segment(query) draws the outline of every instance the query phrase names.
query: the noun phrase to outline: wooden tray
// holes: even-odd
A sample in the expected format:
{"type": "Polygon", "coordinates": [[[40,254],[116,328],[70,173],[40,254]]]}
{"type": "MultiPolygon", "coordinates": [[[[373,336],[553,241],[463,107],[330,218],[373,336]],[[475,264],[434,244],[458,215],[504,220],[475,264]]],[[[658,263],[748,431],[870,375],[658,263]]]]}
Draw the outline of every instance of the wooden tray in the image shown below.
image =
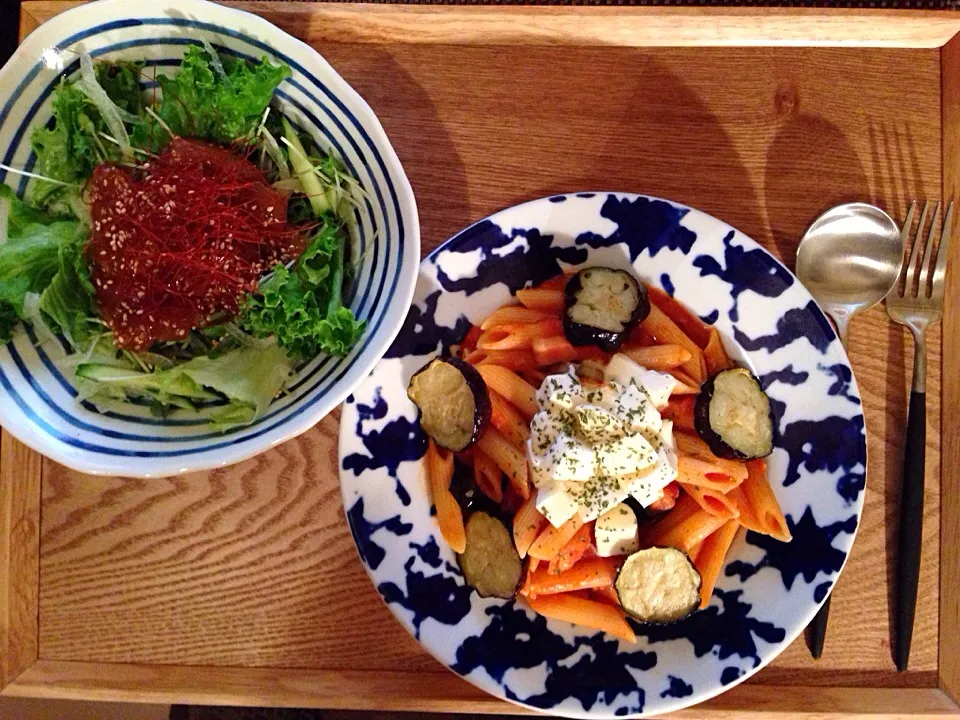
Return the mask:
{"type": "MultiPolygon", "coordinates": [[[[954,198],[960,174],[960,13],[670,8],[507,8],[238,3],[313,44],[370,103],[384,124],[418,194],[425,252],[468,223],[509,204],[561,191],[619,189],[650,193],[690,204],[733,224],[792,265],[797,240],[810,220],[831,204],[853,199],[871,200],[903,219],[909,198],[954,198]]],[[[7,695],[174,702],[493,712],[520,711],[473,688],[434,662],[392,617],[367,579],[353,548],[338,494],[336,413],[300,438],[229,470],[158,481],[85,477],[38,457],[4,433],[0,453],[0,684],[7,695]]],[[[682,717],[960,715],[960,374],[939,369],[960,367],[960,276],[953,274],[944,329],[931,331],[926,516],[920,592],[910,671],[897,674],[890,657],[890,578],[912,342],[876,308],[854,322],[851,332],[852,359],[863,394],[869,434],[869,490],[858,539],[835,593],[825,655],[814,663],[800,639],[756,677],[682,717]]],[[[20,27],[23,35],[71,3],[24,2],[20,27]]]]}

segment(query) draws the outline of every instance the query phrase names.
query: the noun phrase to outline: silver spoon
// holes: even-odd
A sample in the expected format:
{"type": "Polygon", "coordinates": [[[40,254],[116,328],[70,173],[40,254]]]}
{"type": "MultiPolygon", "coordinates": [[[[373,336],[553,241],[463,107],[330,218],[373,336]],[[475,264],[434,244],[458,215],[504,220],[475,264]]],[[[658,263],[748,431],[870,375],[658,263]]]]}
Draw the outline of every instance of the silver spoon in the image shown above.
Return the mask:
{"type": "MultiPolygon", "coordinates": [[[[848,203],[829,210],[816,219],[807,230],[797,250],[796,274],[821,307],[834,321],[841,342],[846,350],[848,324],[854,315],[882,301],[896,284],[903,260],[904,246],[898,226],[883,210],[865,203],[848,203]]],[[[822,653],[830,604],[829,596],[807,628],[810,653],[818,660],[822,653]]]]}
{"type": "Polygon", "coordinates": [[[848,203],[829,210],[816,219],[807,230],[797,250],[796,272],[799,278],[836,325],[841,342],[846,349],[848,323],[856,313],[869,308],[883,300],[896,283],[903,260],[904,247],[897,224],[881,209],[865,203],[848,203]]]}

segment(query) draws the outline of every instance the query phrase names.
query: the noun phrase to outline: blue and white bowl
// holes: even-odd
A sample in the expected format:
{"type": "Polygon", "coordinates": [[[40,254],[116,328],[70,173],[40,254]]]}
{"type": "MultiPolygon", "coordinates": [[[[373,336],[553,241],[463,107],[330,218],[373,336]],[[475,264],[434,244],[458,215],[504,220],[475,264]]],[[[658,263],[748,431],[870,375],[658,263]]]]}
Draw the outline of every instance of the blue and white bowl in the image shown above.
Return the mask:
{"type": "MultiPolygon", "coordinates": [[[[79,74],[76,50],[85,50],[95,58],[145,60],[147,68],[169,71],[179,63],[187,45],[206,39],[221,51],[240,57],[287,63],[293,71],[276,92],[275,103],[281,112],[342,158],[369,198],[357,215],[356,242],[361,263],[350,307],[367,322],[367,332],[347,358],[319,358],[300,369],[288,394],[278,399],[256,423],[225,434],[211,430],[200,417],[155,419],[146,407],[128,406],[105,414],[79,399],[69,375],[56,368],[64,353],[55,343],[37,344],[33,332],[22,332],[0,351],[0,424],[29,446],[63,464],[84,472],[136,476],[161,476],[221,466],[242,460],[304,432],[337,406],[369,372],[398,333],[413,294],[419,260],[419,223],[413,192],[396,155],[372,110],[317,52],[257,16],[200,0],[103,0],[66,11],[32,32],[0,72],[0,163],[30,170],[36,161],[29,144],[30,131],[51,119],[51,93],[61,78],[79,74]]],[[[0,170],[0,178],[23,197],[30,179],[0,170]]]]}
{"type": "Polygon", "coordinates": [[[845,565],[861,515],[866,474],[865,428],[859,394],[847,357],[829,322],[794,276],[756,243],[714,217],[668,201],[620,193],[583,193],[545,198],[507,209],[462,231],[423,261],[414,302],[400,335],[369,378],[346,402],[341,418],[340,473],[344,505],[358,552],[375,586],[397,619],[444,665],[493,695],[556,715],[595,718],[656,715],[701,702],[748,678],[782,651],[810,621],[845,565]],[[636,625],[636,645],[563,622],[543,619],[513,600],[484,599],[464,583],[454,554],[439,535],[425,483],[425,439],[405,390],[412,374],[526,285],[537,284],[572,266],[603,265],[628,269],[647,282],[661,287],[719,330],[731,355],[754,371],[769,394],[778,431],[774,451],[768,460],[770,481],[794,537],[788,544],[749,531],[734,542],[708,608],[666,627],[636,625]]]}

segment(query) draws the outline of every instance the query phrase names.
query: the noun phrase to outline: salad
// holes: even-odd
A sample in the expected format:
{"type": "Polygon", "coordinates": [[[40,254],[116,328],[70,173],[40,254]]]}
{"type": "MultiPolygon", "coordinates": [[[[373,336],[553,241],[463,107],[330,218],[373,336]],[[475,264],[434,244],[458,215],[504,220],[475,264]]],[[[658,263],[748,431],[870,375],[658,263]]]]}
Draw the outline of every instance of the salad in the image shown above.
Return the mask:
{"type": "Polygon", "coordinates": [[[102,407],[123,403],[146,404],[157,417],[192,410],[220,429],[253,422],[283,390],[297,367],[322,354],[344,356],[364,333],[364,325],[345,304],[357,260],[351,252],[351,228],[363,191],[338,158],[320,149],[271,105],[276,87],[290,74],[289,67],[222,56],[207,42],[188,47],[176,73],[148,75],[140,62],[96,62],[81,52],[79,78],[61,82],[53,94],[53,119],[30,136],[37,161],[32,171],[5,166],[1,169],[33,179],[25,200],[0,183],[0,343],[25,330],[36,343],[61,343],[66,353],[60,369],[73,378],[81,398],[102,407]]]}
{"type": "Polygon", "coordinates": [[[727,553],[742,527],[788,542],[792,534],[767,479],[765,457],[773,451],[774,429],[770,401],[756,377],[730,360],[718,333],[667,294],[616,268],[589,267],[516,292],[518,304],[502,307],[469,331],[449,355],[434,358],[412,377],[406,392],[419,411],[419,424],[427,436],[426,479],[441,534],[455,552],[465,581],[483,597],[516,598],[539,614],[605,632],[631,642],[637,637],[628,620],[653,624],[674,623],[708,605],[727,553]]]}

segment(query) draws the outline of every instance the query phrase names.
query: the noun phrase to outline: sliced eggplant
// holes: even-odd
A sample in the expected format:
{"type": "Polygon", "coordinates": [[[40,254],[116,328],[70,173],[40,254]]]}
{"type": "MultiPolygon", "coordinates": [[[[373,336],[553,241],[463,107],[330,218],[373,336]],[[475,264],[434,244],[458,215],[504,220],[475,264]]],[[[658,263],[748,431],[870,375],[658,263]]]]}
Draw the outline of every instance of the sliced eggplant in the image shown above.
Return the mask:
{"type": "Polygon", "coordinates": [[[694,417],[696,430],[717,456],[730,459],[745,460],[768,456],[773,450],[773,422],[769,399],[756,377],[744,368],[735,368],[717,373],[704,384],[696,401],[694,417]]]}
{"type": "Polygon", "coordinates": [[[475,512],[469,518],[465,526],[466,541],[464,554],[458,555],[458,561],[466,583],[475,589],[483,597],[513,598],[522,577],[522,563],[514,545],[511,534],[503,523],[485,512],[475,512]]]}
{"type": "Polygon", "coordinates": [[[617,577],[615,588],[624,611],[637,620],[647,623],[663,624],[677,621],[691,614],[699,607],[702,578],[690,558],[683,552],[673,547],[652,547],[635,552],[626,559],[617,577]]]}
{"type": "Polygon", "coordinates": [[[645,287],[627,272],[603,267],[592,267],[578,271],[567,283],[565,289],[565,312],[563,320],[564,333],[568,341],[575,346],[596,345],[608,352],[616,351],[627,338],[631,330],[650,313],[650,304],[645,287]]]}
{"type": "Polygon", "coordinates": [[[490,418],[491,406],[486,384],[475,368],[460,359],[451,357],[443,358],[439,357],[432,360],[412,377],[407,390],[408,397],[415,403],[420,411],[421,428],[442,447],[457,452],[465,449],[476,439],[490,418]]]}
{"type": "Polygon", "coordinates": [[[512,516],[504,512],[502,508],[481,491],[475,482],[473,468],[455,458],[454,470],[450,485],[450,491],[461,507],[464,517],[476,512],[484,512],[505,522],[512,522],[512,516]]]}

